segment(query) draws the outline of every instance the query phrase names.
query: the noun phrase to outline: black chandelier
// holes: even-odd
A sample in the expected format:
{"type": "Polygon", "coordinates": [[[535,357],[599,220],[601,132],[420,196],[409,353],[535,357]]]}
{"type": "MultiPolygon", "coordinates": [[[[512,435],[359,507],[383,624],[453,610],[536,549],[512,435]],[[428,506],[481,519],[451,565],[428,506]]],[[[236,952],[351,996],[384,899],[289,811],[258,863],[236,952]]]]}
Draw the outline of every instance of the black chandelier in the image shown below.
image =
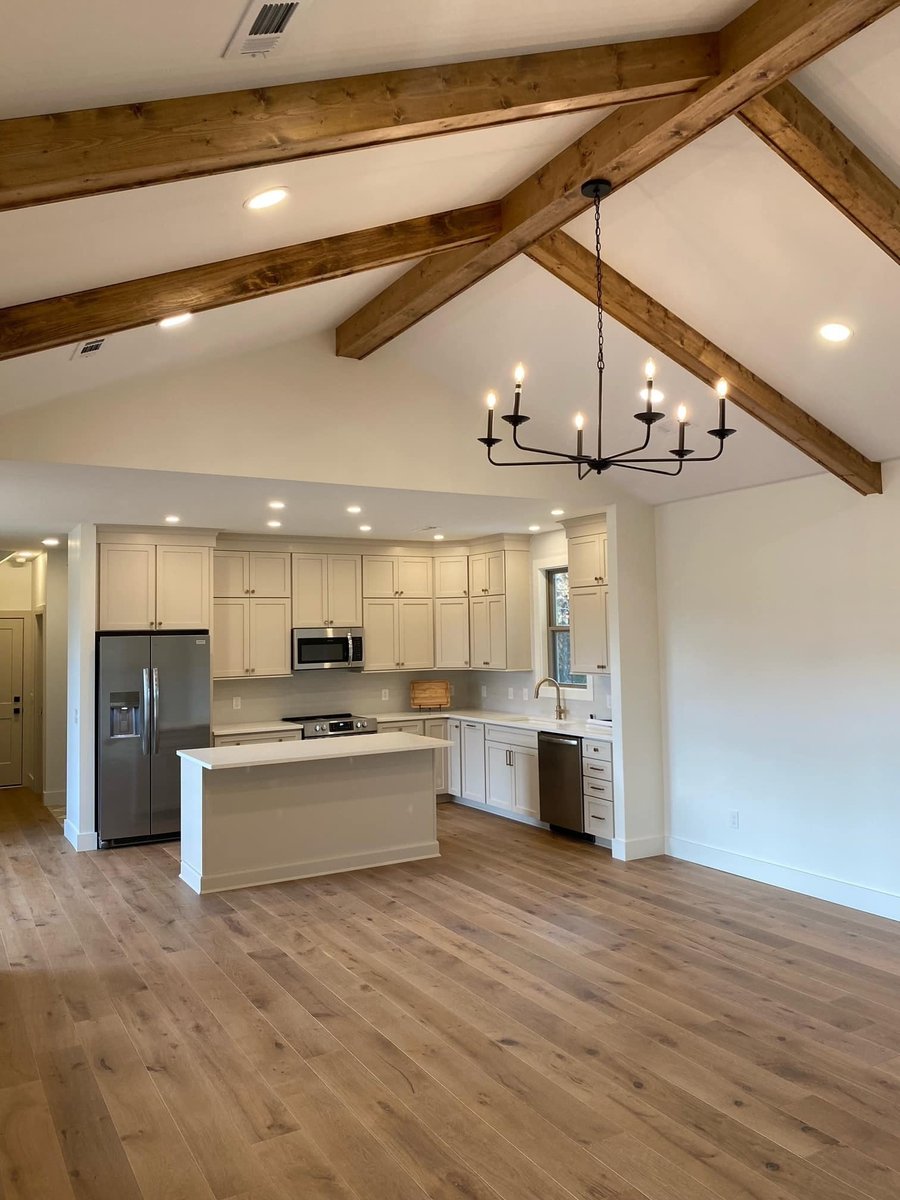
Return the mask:
{"type": "Polygon", "coordinates": [[[672,476],[679,475],[687,462],[692,464],[711,462],[722,456],[725,440],[736,431],[725,426],[725,408],[728,386],[724,379],[719,380],[715,388],[718,398],[718,427],[707,431],[718,443],[718,450],[709,456],[693,457],[695,450],[685,446],[686,407],[681,403],[676,411],[679,428],[677,448],[668,451],[669,457],[643,456],[650,443],[653,424],[665,418],[665,413],[653,406],[663,395],[654,389],[655,367],[651,359],[645,365],[646,386],[641,395],[645,402],[645,409],[634,414],[635,420],[645,426],[643,440],[639,445],[617,453],[606,453],[603,442],[603,381],[604,377],[603,286],[601,247],[600,203],[612,190],[608,180],[591,180],[582,185],[581,193],[593,201],[595,220],[597,323],[597,364],[598,378],[596,455],[584,452],[584,416],[580,413],[575,417],[576,445],[574,454],[526,445],[519,439],[518,429],[531,418],[520,411],[525,371],[521,363],[514,372],[515,384],[512,413],[502,415],[502,420],[511,426],[513,446],[526,453],[550,457],[504,462],[494,459],[493,448],[503,440],[492,435],[496,394],[488,393],[487,436],[476,439],[487,448],[488,462],[497,466],[576,465],[579,479],[584,479],[593,472],[600,474],[614,467],[672,476]]]}

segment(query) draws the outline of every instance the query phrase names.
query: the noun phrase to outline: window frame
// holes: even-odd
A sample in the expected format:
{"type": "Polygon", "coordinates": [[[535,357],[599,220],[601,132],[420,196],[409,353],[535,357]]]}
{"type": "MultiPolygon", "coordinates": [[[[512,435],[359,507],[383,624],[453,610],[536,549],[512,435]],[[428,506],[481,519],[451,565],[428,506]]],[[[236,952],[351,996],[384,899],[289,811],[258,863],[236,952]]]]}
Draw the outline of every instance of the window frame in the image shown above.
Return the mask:
{"type": "MultiPolygon", "coordinates": [[[[536,678],[551,675],[552,665],[550,651],[550,573],[559,570],[568,570],[567,556],[558,554],[552,557],[533,561],[533,608],[534,618],[533,643],[536,678]]],[[[594,700],[594,676],[588,674],[585,686],[561,685],[561,692],[564,699],[590,702],[594,700]]]]}
{"type": "MultiPolygon", "coordinates": [[[[547,652],[548,674],[555,674],[556,662],[556,639],[553,635],[565,632],[569,634],[571,647],[571,625],[560,625],[554,624],[555,608],[555,590],[554,581],[555,577],[564,573],[568,576],[568,565],[546,569],[545,574],[546,585],[547,623],[547,652]]],[[[588,677],[585,673],[583,684],[567,683],[565,688],[577,694],[586,695],[588,683],[588,677]]]]}

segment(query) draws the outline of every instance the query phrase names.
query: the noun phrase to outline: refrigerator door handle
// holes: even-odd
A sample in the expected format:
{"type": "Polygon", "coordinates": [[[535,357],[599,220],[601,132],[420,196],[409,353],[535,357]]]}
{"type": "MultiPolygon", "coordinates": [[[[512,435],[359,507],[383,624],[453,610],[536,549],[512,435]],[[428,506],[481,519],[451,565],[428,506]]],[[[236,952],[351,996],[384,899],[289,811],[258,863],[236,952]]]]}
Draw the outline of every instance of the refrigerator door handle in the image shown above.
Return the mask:
{"type": "Polygon", "coordinates": [[[150,671],[145,666],[142,670],[142,686],[140,716],[141,722],[141,752],[143,756],[149,756],[150,716],[150,671]]]}
{"type": "Polygon", "coordinates": [[[154,666],[152,669],[153,691],[153,755],[159,754],[159,679],[158,668],[154,666]]]}

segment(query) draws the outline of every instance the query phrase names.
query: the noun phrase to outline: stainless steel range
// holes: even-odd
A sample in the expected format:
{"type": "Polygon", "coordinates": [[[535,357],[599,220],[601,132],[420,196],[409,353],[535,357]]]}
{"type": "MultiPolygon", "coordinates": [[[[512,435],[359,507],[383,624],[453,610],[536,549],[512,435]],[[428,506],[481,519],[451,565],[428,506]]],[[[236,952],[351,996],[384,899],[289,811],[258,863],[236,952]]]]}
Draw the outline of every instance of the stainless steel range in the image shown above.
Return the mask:
{"type": "Polygon", "coordinates": [[[304,716],[285,718],[283,719],[301,726],[304,740],[317,738],[377,733],[378,729],[377,719],[373,717],[358,717],[348,713],[304,716]]]}

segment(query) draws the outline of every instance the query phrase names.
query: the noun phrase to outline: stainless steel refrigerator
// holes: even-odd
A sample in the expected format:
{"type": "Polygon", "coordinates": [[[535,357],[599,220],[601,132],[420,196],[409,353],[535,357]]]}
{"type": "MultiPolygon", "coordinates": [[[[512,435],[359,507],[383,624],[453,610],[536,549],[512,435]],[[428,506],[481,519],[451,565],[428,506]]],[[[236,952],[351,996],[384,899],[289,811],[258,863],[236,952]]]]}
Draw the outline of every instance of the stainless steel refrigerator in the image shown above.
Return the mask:
{"type": "Polygon", "coordinates": [[[210,746],[210,649],[208,633],[103,634],[97,638],[97,829],[101,843],[178,835],[180,827],[180,761],[177,750],[210,746]]]}

